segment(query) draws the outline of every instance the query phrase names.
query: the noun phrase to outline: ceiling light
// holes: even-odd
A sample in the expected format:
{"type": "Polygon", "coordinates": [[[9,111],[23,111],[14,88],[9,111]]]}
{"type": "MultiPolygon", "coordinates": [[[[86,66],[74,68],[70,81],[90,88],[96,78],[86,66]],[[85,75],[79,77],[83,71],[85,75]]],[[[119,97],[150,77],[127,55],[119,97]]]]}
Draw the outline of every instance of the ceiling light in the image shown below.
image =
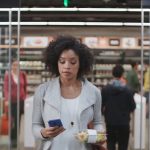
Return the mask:
{"type": "Polygon", "coordinates": [[[146,12],[150,12],[150,9],[144,8],[145,9],[137,8],[128,8],[127,10],[130,12],[139,12],[143,11],[146,12]]]}
{"type": "MultiPolygon", "coordinates": [[[[29,25],[48,25],[48,23],[46,22],[20,22],[19,24],[22,25],[28,26],[29,25]]],[[[12,23],[6,22],[0,22],[0,25],[6,25],[4,26],[11,25],[18,25],[18,23],[19,22],[10,22],[12,23]]]]}
{"type": "Polygon", "coordinates": [[[146,27],[150,27],[150,23],[136,23],[126,22],[122,24],[125,26],[142,26],[142,25],[146,27]]]}
{"type": "Polygon", "coordinates": [[[0,11],[9,11],[11,9],[7,8],[0,8],[0,11]]]}
{"type": "MultiPolygon", "coordinates": [[[[47,25],[52,26],[139,26],[139,27],[143,25],[143,26],[148,27],[150,27],[150,23],[142,23],[126,22],[20,22],[20,25],[28,26],[32,25],[30,26],[37,26],[35,25],[43,26],[47,25]]],[[[4,26],[2,25],[6,26],[11,24],[12,25],[18,25],[18,22],[10,22],[12,23],[6,22],[0,22],[0,25],[4,26]]]]}
{"type": "Polygon", "coordinates": [[[127,8],[78,8],[79,11],[97,11],[104,12],[108,12],[115,11],[113,12],[120,11],[124,11],[122,12],[127,11],[127,8]]]}
{"type": "Polygon", "coordinates": [[[121,22],[86,22],[85,25],[90,26],[122,26],[124,24],[121,22]]]}
{"type": "Polygon", "coordinates": [[[29,8],[29,11],[78,11],[78,8],[29,8]]]}
{"type": "Polygon", "coordinates": [[[9,10],[15,11],[19,11],[17,10],[24,11],[88,11],[95,12],[93,11],[102,12],[115,12],[117,11],[126,12],[130,11],[128,12],[139,12],[143,11],[146,12],[150,12],[150,9],[146,8],[78,8],[74,7],[72,8],[68,7],[70,8],[1,8],[0,11],[11,11],[9,10]]]}
{"type": "Polygon", "coordinates": [[[86,25],[86,22],[48,22],[48,25],[58,25],[71,26],[82,26],[86,25]]]}

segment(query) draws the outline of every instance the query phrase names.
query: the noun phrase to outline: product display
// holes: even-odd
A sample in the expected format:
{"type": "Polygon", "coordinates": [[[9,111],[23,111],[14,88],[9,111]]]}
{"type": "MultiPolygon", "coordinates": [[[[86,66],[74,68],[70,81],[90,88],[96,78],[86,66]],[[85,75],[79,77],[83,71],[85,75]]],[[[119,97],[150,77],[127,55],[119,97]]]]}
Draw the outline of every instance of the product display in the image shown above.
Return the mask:
{"type": "MultiPolygon", "coordinates": [[[[111,82],[112,77],[112,73],[111,72],[113,67],[116,63],[120,63],[123,64],[125,71],[126,72],[131,69],[130,62],[132,60],[139,62],[140,60],[140,50],[130,49],[132,48],[125,50],[121,46],[121,45],[114,48],[114,46],[109,45],[110,38],[111,39],[115,39],[111,37],[96,37],[92,38],[88,37],[78,37],[80,41],[90,46],[94,55],[94,59],[95,59],[93,68],[93,72],[92,74],[87,76],[88,80],[92,81],[96,86],[100,88],[111,82]],[[91,41],[94,41],[92,40],[96,41],[97,45],[95,46],[91,45],[91,41]]],[[[29,36],[29,38],[27,37],[22,37],[20,53],[20,68],[21,70],[26,72],[27,76],[27,82],[28,84],[27,89],[28,95],[33,95],[36,88],[40,83],[48,81],[50,78],[49,72],[45,70],[45,67],[43,62],[42,61],[42,54],[48,43],[48,42],[44,43],[45,47],[44,46],[40,44],[33,46],[28,45],[28,43],[25,44],[23,43],[31,40],[36,39],[35,41],[40,38],[43,41],[45,38],[48,39],[48,37],[35,36],[34,38],[30,38],[33,36],[29,36]],[[27,41],[23,39],[28,39],[27,41]]],[[[8,51],[6,48],[2,49],[0,54],[0,58],[2,58],[2,62],[0,64],[0,96],[3,97],[3,93],[1,89],[3,89],[3,79],[5,71],[8,70],[8,51]]],[[[145,58],[148,58],[147,51],[144,51],[145,58]]],[[[14,48],[12,53],[16,53],[17,49],[14,48]]],[[[116,38],[121,40],[122,42],[123,38],[116,38]]],[[[136,41],[139,38],[135,38],[136,41]]],[[[138,49],[138,46],[134,47],[138,49]]],[[[12,45],[15,46],[17,45],[12,45]]]]}

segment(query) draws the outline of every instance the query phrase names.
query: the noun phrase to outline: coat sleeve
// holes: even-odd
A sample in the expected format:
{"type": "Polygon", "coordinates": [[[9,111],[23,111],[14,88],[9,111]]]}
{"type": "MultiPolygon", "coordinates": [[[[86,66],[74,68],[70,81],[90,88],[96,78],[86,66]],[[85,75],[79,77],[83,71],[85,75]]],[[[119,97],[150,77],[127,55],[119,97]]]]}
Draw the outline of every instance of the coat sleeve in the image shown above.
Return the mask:
{"type": "Polygon", "coordinates": [[[45,127],[44,124],[42,116],[42,105],[44,93],[44,89],[43,85],[40,85],[36,90],[34,95],[33,104],[32,120],[32,126],[33,136],[34,134],[35,138],[40,139],[44,139],[42,135],[41,134],[41,129],[45,127]]]}
{"type": "Polygon", "coordinates": [[[93,121],[94,129],[98,130],[96,131],[104,132],[105,131],[104,127],[104,123],[102,118],[101,107],[102,102],[101,93],[99,89],[97,89],[96,92],[96,103],[94,105],[94,117],[93,121]]]}

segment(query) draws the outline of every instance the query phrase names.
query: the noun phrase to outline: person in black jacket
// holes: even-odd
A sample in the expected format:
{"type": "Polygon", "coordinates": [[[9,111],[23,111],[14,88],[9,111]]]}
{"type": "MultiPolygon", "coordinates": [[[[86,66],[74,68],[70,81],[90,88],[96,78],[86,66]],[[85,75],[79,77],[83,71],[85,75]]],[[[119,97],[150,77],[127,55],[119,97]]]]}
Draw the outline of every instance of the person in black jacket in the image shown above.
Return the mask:
{"type": "Polygon", "coordinates": [[[134,111],[135,107],[136,107],[135,104],[133,96],[133,92],[128,88],[124,82],[122,82],[122,78],[124,71],[123,67],[121,65],[117,65],[113,68],[112,73],[114,77],[114,78],[111,83],[102,88],[102,111],[104,115],[106,125],[107,135],[107,146],[108,150],[116,150],[116,144],[118,144],[118,150],[127,150],[128,146],[129,137],[130,127],[130,123],[129,125],[130,119],[130,113],[134,111]]]}

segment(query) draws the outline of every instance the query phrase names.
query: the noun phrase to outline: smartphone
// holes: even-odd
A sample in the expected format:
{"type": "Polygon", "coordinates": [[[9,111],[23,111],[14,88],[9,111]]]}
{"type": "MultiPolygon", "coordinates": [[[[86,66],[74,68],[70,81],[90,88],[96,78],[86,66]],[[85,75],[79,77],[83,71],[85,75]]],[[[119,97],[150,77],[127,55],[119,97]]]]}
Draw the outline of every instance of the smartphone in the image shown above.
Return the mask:
{"type": "Polygon", "coordinates": [[[54,120],[49,120],[48,123],[50,127],[59,126],[59,127],[63,126],[63,125],[60,119],[52,119],[54,120]]]}

